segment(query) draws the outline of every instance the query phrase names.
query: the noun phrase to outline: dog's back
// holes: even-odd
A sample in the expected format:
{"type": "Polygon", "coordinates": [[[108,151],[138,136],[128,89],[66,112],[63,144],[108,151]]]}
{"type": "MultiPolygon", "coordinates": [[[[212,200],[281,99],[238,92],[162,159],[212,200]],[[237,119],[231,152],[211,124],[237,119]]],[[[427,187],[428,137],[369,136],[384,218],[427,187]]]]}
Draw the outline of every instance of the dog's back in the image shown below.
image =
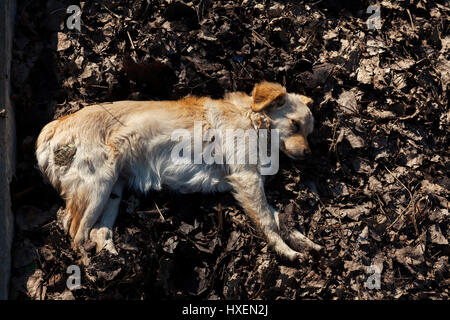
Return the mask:
{"type": "MultiPolygon", "coordinates": [[[[207,192],[228,190],[229,187],[224,178],[226,173],[222,165],[197,165],[193,163],[183,164],[175,163],[171,157],[171,150],[177,141],[173,141],[171,135],[177,129],[192,131],[196,121],[205,122],[208,106],[214,100],[202,98],[189,97],[178,101],[123,101],[107,104],[89,106],[71,115],[65,116],[46,125],[41,132],[36,142],[36,154],[39,167],[53,186],[66,201],[67,218],[64,222],[66,228],[75,239],[83,216],[88,216],[82,212],[96,211],[96,207],[102,207],[112,189],[122,176],[128,185],[141,192],[145,192],[151,189],[159,190],[165,185],[180,192],[207,192]]],[[[79,235],[82,240],[88,237],[79,235]]],[[[84,223],[92,224],[90,220],[84,223]]]]}

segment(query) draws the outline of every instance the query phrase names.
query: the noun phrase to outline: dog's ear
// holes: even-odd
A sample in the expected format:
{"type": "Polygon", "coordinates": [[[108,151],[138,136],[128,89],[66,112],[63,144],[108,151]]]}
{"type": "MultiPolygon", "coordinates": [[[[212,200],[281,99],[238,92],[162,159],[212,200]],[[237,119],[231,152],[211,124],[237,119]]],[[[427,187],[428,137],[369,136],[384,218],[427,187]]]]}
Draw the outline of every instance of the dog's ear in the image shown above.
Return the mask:
{"type": "Polygon", "coordinates": [[[264,81],[255,85],[252,94],[252,103],[251,107],[253,111],[257,112],[262,110],[270,106],[274,105],[278,105],[283,103],[287,93],[285,88],[279,84],[264,81]]]}
{"type": "Polygon", "coordinates": [[[301,100],[304,102],[306,106],[311,107],[311,106],[313,103],[314,102],[313,99],[310,98],[306,96],[302,95],[300,95],[301,100]]]}

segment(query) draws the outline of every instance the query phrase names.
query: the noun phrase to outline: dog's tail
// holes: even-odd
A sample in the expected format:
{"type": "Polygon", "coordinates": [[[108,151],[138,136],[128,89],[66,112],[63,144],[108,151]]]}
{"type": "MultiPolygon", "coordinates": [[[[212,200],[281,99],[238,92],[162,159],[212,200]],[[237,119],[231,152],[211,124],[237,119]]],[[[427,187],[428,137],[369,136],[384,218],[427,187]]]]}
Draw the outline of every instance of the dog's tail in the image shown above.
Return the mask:
{"type": "Polygon", "coordinates": [[[36,144],[36,153],[37,163],[39,168],[44,175],[59,192],[60,185],[56,175],[54,171],[54,158],[52,140],[54,136],[60,121],[58,120],[54,120],[46,125],[42,130],[37,139],[36,144]]]}

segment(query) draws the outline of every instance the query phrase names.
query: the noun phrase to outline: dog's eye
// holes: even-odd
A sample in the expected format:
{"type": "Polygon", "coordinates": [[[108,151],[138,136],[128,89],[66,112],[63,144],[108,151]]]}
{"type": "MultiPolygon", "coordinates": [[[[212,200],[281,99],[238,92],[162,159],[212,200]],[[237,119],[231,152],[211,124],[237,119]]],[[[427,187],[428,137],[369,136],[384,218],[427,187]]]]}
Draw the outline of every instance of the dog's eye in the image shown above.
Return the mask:
{"type": "Polygon", "coordinates": [[[290,125],[290,126],[294,132],[296,132],[300,131],[300,126],[299,122],[292,119],[289,119],[290,125]]]}

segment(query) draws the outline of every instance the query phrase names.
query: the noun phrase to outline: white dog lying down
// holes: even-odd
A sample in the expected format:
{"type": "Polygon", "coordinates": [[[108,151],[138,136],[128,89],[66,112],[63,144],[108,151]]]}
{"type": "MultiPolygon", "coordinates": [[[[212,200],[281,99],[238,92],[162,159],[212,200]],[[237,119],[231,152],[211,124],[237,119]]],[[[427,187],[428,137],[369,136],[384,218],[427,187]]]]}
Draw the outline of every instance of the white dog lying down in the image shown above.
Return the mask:
{"type": "MultiPolygon", "coordinates": [[[[269,244],[280,256],[292,260],[303,259],[305,255],[289,247],[280,236],[278,218],[278,212],[268,205],[264,191],[261,163],[253,164],[237,163],[213,164],[179,163],[174,159],[172,151],[178,142],[173,140],[173,133],[177,130],[194,133],[195,124],[201,123],[203,129],[217,129],[219,133],[227,129],[278,129],[280,149],[292,159],[301,159],[310,152],[306,137],[313,131],[313,117],[307,105],[313,102],[309,97],[288,93],[285,88],[276,83],[262,82],[255,85],[251,96],[241,92],[228,93],[223,100],[215,100],[204,97],[188,97],[175,101],[124,101],[90,106],[45,125],[37,140],[36,153],[39,167],[67,204],[62,224],[74,241],[75,246],[79,246],[89,239],[95,243],[97,252],[104,249],[117,254],[112,239],[112,228],[117,215],[124,187],[128,186],[142,192],[150,190],[159,190],[164,186],[184,193],[199,192],[231,191],[244,210],[265,235],[269,244]]],[[[321,247],[311,241],[298,231],[293,230],[286,240],[292,247],[320,251],[321,247]]],[[[246,151],[235,147],[235,141],[227,140],[222,144],[223,157],[229,159],[232,152],[238,154],[246,151]]]]}

